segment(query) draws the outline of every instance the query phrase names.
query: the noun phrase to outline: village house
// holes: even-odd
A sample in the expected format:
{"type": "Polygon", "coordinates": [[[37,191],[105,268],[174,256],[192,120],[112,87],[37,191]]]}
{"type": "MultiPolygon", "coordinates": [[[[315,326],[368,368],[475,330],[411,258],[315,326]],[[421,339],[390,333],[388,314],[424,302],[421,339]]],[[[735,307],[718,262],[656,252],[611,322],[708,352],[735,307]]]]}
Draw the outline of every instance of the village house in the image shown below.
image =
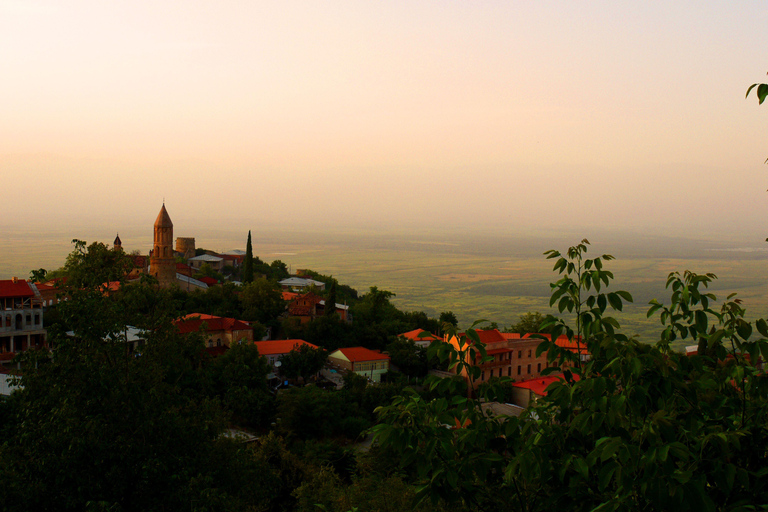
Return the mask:
{"type": "MultiPolygon", "coordinates": [[[[512,403],[517,406],[525,408],[534,403],[539,399],[547,395],[547,387],[555,382],[563,380],[563,375],[539,377],[532,379],[512,383],[512,403]]],[[[579,379],[578,375],[573,375],[573,378],[578,381],[579,379]]]]}
{"type": "Polygon", "coordinates": [[[321,291],[325,290],[325,284],[326,283],[307,278],[297,277],[291,277],[278,281],[283,290],[288,291],[300,292],[314,286],[316,289],[321,291]]]}
{"type": "Polygon", "coordinates": [[[350,347],[336,350],[328,356],[328,361],[341,369],[349,371],[365,377],[371,381],[377,383],[381,381],[381,376],[389,371],[390,356],[362,347],[350,347]]]}
{"type": "Polygon", "coordinates": [[[277,363],[281,357],[289,353],[293,350],[298,350],[303,346],[307,346],[313,349],[319,349],[316,345],[312,344],[300,339],[291,339],[287,340],[277,340],[259,341],[255,342],[260,355],[266,358],[272,369],[272,373],[267,377],[270,379],[275,378],[279,372],[277,363]]]}
{"type": "MultiPolygon", "coordinates": [[[[476,330],[480,342],[484,344],[487,354],[491,359],[482,363],[478,356],[475,362],[481,369],[480,377],[473,382],[474,389],[494,377],[508,377],[518,381],[538,377],[543,369],[547,368],[547,354],[543,353],[537,357],[536,350],[542,340],[530,337],[524,337],[516,333],[502,333],[495,329],[489,330],[476,330]]],[[[445,340],[459,350],[459,343],[455,336],[445,340]]],[[[462,371],[462,376],[467,377],[466,371],[462,371]]],[[[464,349],[469,348],[466,344],[464,349]]]]}
{"type": "Polygon", "coordinates": [[[413,341],[415,345],[420,347],[427,348],[432,342],[437,340],[442,341],[443,339],[429,332],[422,329],[417,329],[401,334],[398,337],[413,341]]]}
{"type": "MultiPolygon", "coordinates": [[[[326,303],[324,299],[311,291],[301,295],[283,291],[283,299],[290,298],[287,310],[288,317],[295,319],[296,325],[300,325],[305,324],[325,314],[326,303]]],[[[344,321],[349,321],[349,307],[346,305],[335,303],[336,312],[340,319],[344,321]]]]}
{"type": "Polygon", "coordinates": [[[187,334],[195,332],[201,332],[205,338],[206,348],[213,348],[230,347],[232,344],[244,342],[253,343],[253,330],[250,324],[244,321],[232,318],[220,317],[212,315],[193,313],[173,321],[181,334],[187,334]]]}
{"type": "Polygon", "coordinates": [[[47,335],[43,322],[43,301],[33,285],[22,279],[14,278],[10,280],[0,280],[0,364],[7,364],[19,353],[30,349],[47,347],[47,335]]]}
{"type": "Polygon", "coordinates": [[[224,258],[218,256],[214,256],[209,254],[202,254],[202,255],[191,258],[187,260],[188,263],[193,269],[198,270],[205,264],[208,264],[212,270],[219,272],[223,271],[224,263],[224,258]]]}

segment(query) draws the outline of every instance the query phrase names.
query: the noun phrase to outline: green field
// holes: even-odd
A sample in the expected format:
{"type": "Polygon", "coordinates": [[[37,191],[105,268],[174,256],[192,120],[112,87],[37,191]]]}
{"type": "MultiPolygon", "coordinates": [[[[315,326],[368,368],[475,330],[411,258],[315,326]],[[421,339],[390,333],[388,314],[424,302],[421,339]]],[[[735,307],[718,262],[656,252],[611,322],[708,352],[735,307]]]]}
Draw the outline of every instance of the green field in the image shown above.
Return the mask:
{"type": "MultiPolygon", "coordinates": [[[[423,232],[401,233],[384,232],[312,233],[272,231],[254,234],[254,252],[265,260],[282,259],[293,269],[309,268],[332,276],[364,293],[372,285],[395,293],[394,303],[405,310],[421,310],[436,318],[442,311],[454,311],[463,327],[478,319],[486,319],[505,326],[516,322],[519,316],[529,311],[554,312],[548,307],[549,284],[558,278],[541,252],[549,248],[563,249],[579,240],[574,235],[544,236],[505,234],[467,234],[423,232]]],[[[658,318],[646,319],[647,303],[653,298],[669,302],[664,286],[667,274],[672,271],[714,272],[719,278],[710,289],[720,298],[736,291],[744,301],[751,319],[768,316],[768,254],[760,248],[741,247],[742,241],[725,240],[693,241],[665,238],[618,237],[614,235],[605,237],[608,241],[589,249],[590,258],[607,251],[618,258],[606,265],[615,275],[615,288],[628,290],[636,301],[616,316],[628,333],[648,342],[656,341],[659,330],[658,318]]],[[[0,239],[0,278],[28,275],[31,268],[54,268],[60,265],[71,248],[70,241],[73,237],[111,241],[114,235],[100,232],[82,233],[10,234],[0,239]]],[[[244,247],[244,239],[239,232],[209,230],[196,233],[198,247],[221,250],[244,247]]],[[[140,249],[145,253],[150,243],[149,234],[142,232],[135,235],[120,232],[126,250],[140,249]]]]}

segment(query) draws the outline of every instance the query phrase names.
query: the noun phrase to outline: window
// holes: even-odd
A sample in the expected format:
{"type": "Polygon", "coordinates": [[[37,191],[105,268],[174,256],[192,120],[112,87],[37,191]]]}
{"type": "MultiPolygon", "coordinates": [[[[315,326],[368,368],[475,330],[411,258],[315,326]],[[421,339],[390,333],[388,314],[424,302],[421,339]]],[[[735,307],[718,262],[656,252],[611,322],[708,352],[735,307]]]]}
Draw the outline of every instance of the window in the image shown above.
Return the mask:
{"type": "Polygon", "coordinates": [[[511,377],[511,373],[512,367],[510,367],[512,366],[508,367],[508,377],[511,377]]]}
{"type": "Polygon", "coordinates": [[[527,366],[527,373],[530,374],[531,372],[531,366],[529,363],[527,366]]]}
{"type": "Polygon", "coordinates": [[[517,375],[521,375],[521,366],[518,366],[517,369],[517,375]]]}
{"type": "Polygon", "coordinates": [[[481,381],[484,381],[485,379],[485,371],[482,371],[481,374],[481,381]]]}
{"type": "Polygon", "coordinates": [[[540,372],[541,372],[541,363],[538,363],[537,367],[537,371],[540,372]]]}
{"type": "Polygon", "coordinates": [[[493,376],[493,374],[494,370],[492,368],[490,371],[490,378],[494,377],[493,376]]]}
{"type": "Polygon", "coordinates": [[[532,354],[532,352],[529,348],[528,353],[528,358],[531,358],[532,354]]]}
{"type": "Polygon", "coordinates": [[[518,358],[521,358],[522,356],[522,351],[518,351],[518,358]]]}

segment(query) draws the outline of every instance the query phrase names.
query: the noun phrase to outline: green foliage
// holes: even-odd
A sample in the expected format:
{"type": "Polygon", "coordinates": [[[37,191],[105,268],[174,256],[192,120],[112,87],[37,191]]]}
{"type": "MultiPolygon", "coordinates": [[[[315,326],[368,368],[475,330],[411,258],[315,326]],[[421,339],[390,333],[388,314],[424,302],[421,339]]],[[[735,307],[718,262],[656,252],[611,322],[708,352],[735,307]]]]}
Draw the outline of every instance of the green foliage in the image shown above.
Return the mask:
{"type": "Polygon", "coordinates": [[[249,229],[246,247],[246,252],[243,263],[242,279],[244,283],[248,283],[252,282],[254,278],[253,259],[253,253],[251,236],[251,232],[249,229]]]}
{"type": "Polygon", "coordinates": [[[448,324],[454,328],[458,326],[458,321],[456,315],[451,311],[447,311],[441,313],[439,317],[439,325],[442,326],[448,324]]]}
{"type": "Polygon", "coordinates": [[[749,97],[750,92],[757,87],[756,93],[757,99],[758,97],[759,104],[762,104],[768,94],[768,84],[762,83],[755,83],[748,88],[746,93],[745,98],[749,97]]]}
{"type": "Polygon", "coordinates": [[[422,377],[426,375],[429,369],[426,349],[416,345],[414,341],[398,338],[387,346],[387,351],[390,355],[391,363],[399,369],[403,373],[412,377],[422,377]]]}
{"type": "Polygon", "coordinates": [[[529,312],[519,317],[519,321],[503,331],[507,332],[523,334],[532,333],[547,333],[546,328],[542,326],[545,324],[546,318],[545,316],[538,312],[529,312]]]}
{"type": "MultiPolygon", "coordinates": [[[[669,307],[652,300],[649,316],[659,312],[663,330],[656,345],[645,345],[623,335],[617,322],[606,314],[608,308],[619,309],[632,298],[625,292],[604,291],[614,276],[602,267],[611,257],[586,259],[587,241],[569,249],[564,257],[554,250],[547,253],[562,276],[552,287],[552,304],[574,316],[575,328],[563,319],[549,319],[553,335],[566,334],[571,340],[580,334],[592,357],[582,360],[545,339],[539,347],[563,373],[563,379],[547,387],[547,395],[533,404],[522,416],[493,419],[483,415],[476,401],[461,397],[450,380],[429,383],[430,389],[445,394],[429,400],[410,390],[379,410],[380,424],[373,429],[381,446],[400,455],[402,469],[413,475],[420,486],[417,496],[423,501],[454,503],[470,508],[537,511],[560,510],[759,510],[768,502],[768,428],[768,385],[757,362],[768,355],[768,323],[759,319],[754,326],[744,320],[744,309],[732,295],[716,310],[714,295],[701,291],[715,276],[671,273],[667,282],[672,295],[669,307]],[[671,351],[669,341],[690,336],[706,349],[691,357],[671,351]]],[[[459,373],[478,374],[475,361],[484,359],[480,345],[458,342],[457,347],[439,342],[432,345],[459,373]],[[469,352],[477,345],[479,358],[469,352]]]]}
{"type": "Polygon", "coordinates": [[[252,282],[244,285],[239,295],[239,299],[242,309],[242,318],[246,320],[256,320],[264,325],[271,326],[276,325],[277,319],[285,310],[286,306],[279,287],[275,282],[262,278],[258,278],[252,282]]]}
{"type": "Polygon", "coordinates": [[[364,412],[357,403],[347,401],[342,393],[328,390],[323,390],[313,385],[309,385],[304,387],[281,390],[278,396],[278,411],[277,415],[280,420],[278,426],[279,430],[291,438],[305,439],[320,439],[341,436],[351,439],[357,438],[360,433],[371,425],[369,415],[364,412]]]}
{"type": "Polygon", "coordinates": [[[289,379],[307,378],[316,374],[324,367],[327,357],[327,352],[321,348],[315,349],[303,343],[298,349],[295,348],[288,353],[281,356],[279,360],[282,363],[279,369],[281,375],[289,379]]]}
{"type": "Polygon", "coordinates": [[[337,296],[337,290],[336,281],[334,280],[331,284],[325,300],[325,307],[324,314],[327,316],[332,316],[337,314],[336,310],[337,296]]]}
{"type": "Polygon", "coordinates": [[[197,272],[193,276],[193,278],[198,279],[205,277],[210,277],[216,279],[220,283],[225,281],[224,275],[217,271],[215,271],[209,263],[205,262],[200,267],[197,272]]]}
{"type": "Polygon", "coordinates": [[[30,271],[29,280],[36,283],[40,283],[45,281],[47,273],[46,269],[42,268],[30,271]]]}

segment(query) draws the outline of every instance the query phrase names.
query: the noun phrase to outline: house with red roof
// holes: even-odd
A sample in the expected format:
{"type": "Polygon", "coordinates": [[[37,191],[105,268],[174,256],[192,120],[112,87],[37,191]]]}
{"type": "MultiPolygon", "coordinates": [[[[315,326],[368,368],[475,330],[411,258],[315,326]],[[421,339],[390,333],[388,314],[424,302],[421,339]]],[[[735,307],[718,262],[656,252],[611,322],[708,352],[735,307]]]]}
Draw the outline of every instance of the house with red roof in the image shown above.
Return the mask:
{"type": "MultiPolygon", "coordinates": [[[[475,363],[481,368],[481,376],[473,382],[473,389],[477,389],[480,385],[494,377],[507,377],[517,380],[534,378],[539,376],[542,370],[547,367],[547,353],[536,356],[536,349],[542,340],[528,336],[524,336],[514,333],[502,333],[495,329],[476,330],[479,340],[483,344],[490,359],[482,362],[477,354],[475,363]]],[[[445,340],[459,350],[459,341],[454,337],[445,340]]],[[[462,348],[466,350],[470,347],[472,342],[462,348]]],[[[468,379],[465,370],[461,375],[468,379]]]]}
{"type": "MultiPolygon", "coordinates": [[[[564,381],[563,375],[553,375],[555,376],[535,377],[537,378],[512,383],[512,400],[513,404],[522,407],[527,407],[539,399],[547,395],[547,388],[552,384],[559,381],[564,381]]],[[[573,374],[574,380],[578,381],[580,376],[573,374]]]]}
{"type": "Polygon", "coordinates": [[[422,329],[414,329],[416,330],[409,331],[405,333],[401,333],[399,337],[407,339],[413,341],[416,346],[420,346],[425,348],[429,346],[432,342],[437,340],[442,341],[442,338],[422,329]]]}
{"type": "MultiPolygon", "coordinates": [[[[316,318],[325,315],[326,302],[322,297],[310,291],[301,295],[297,294],[290,300],[287,309],[287,314],[289,318],[293,318],[297,326],[310,322],[316,318]]],[[[335,303],[336,312],[341,320],[348,321],[349,317],[348,314],[349,306],[335,303]]],[[[284,290],[283,294],[283,298],[290,297],[284,290]]]]}
{"type": "Polygon", "coordinates": [[[342,369],[356,373],[367,378],[373,382],[380,382],[382,374],[386,373],[389,369],[390,357],[378,351],[371,350],[363,347],[350,347],[338,349],[328,356],[328,361],[342,369]]]}
{"type": "Polygon", "coordinates": [[[248,322],[236,319],[196,313],[192,313],[174,321],[174,323],[181,334],[187,334],[195,332],[200,332],[205,336],[207,348],[224,347],[229,347],[233,344],[242,342],[253,343],[253,329],[248,322]]]}
{"type": "MultiPolygon", "coordinates": [[[[582,362],[586,362],[590,360],[591,356],[585,343],[580,336],[574,336],[573,340],[568,340],[568,336],[563,334],[558,337],[555,341],[556,345],[576,354],[580,354],[580,358],[582,362]]],[[[529,333],[522,336],[525,338],[530,338],[534,336],[539,336],[551,340],[551,336],[549,334],[535,333],[529,333]]]]}
{"type": "Polygon", "coordinates": [[[10,280],[0,280],[0,364],[9,364],[16,354],[27,350],[47,347],[47,333],[43,325],[43,301],[33,284],[21,279],[14,278],[10,280]]]}
{"type": "Polygon", "coordinates": [[[289,339],[287,340],[275,340],[259,341],[255,342],[260,354],[265,357],[273,369],[273,375],[268,378],[273,378],[276,371],[276,364],[282,356],[287,354],[294,350],[298,350],[303,346],[307,346],[313,349],[319,349],[316,345],[312,344],[300,339],[289,339]]]}

